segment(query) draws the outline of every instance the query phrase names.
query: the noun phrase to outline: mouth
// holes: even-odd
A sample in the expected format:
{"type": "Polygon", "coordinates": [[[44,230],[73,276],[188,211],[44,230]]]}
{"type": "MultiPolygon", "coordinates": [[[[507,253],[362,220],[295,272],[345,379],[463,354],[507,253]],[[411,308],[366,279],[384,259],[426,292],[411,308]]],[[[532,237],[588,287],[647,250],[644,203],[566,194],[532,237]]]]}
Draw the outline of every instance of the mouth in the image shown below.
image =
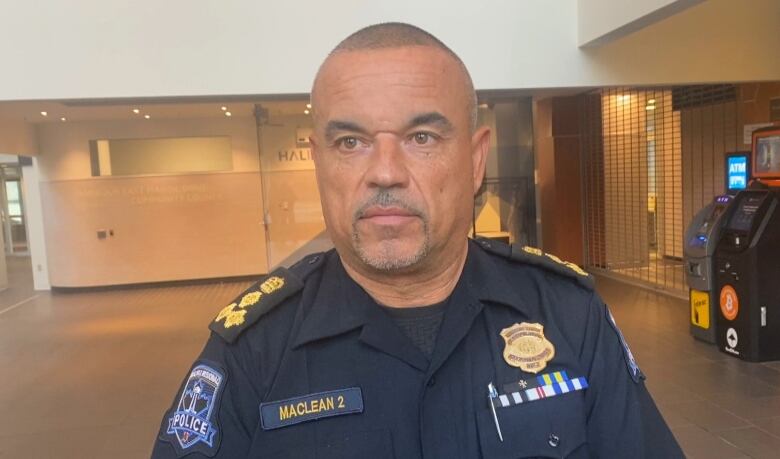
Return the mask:
{"type": "Polygon", "coordinates": [[[405,223],[412,219],[418,218],[418,215],[404,208],[393,206],[389,207],[371,206],[361,213],[359,220],[381,225],[397,225],[405,223]]]}

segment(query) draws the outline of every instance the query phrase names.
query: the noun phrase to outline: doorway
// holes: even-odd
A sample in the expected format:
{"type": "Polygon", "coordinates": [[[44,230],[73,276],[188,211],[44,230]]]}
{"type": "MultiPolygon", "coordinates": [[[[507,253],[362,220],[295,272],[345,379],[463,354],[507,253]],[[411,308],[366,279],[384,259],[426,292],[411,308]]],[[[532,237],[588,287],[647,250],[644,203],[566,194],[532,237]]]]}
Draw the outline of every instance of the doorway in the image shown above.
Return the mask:
{"type": "Polygon", "coordinates": [[[1,164],[0,169],[0,183],[2,190],[2,205],[1,214],[3,238],[5,249],[5,255],[14,256],[29,256],[29,248],[28,244],[26,218],[24,211],[22,174],[18,165],[10,164],[1,164]]]}

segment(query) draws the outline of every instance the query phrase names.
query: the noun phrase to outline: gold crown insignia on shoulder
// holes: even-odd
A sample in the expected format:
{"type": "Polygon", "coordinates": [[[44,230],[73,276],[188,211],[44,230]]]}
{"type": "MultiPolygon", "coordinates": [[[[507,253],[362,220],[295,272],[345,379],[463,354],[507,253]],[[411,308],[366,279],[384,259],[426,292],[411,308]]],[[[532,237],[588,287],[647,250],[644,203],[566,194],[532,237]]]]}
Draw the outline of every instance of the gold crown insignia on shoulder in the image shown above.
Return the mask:
{"type": "Polygon", "coordinates": [[[283,301],[303,288],[303,281],[285,268],[279,268],[261,281],[255,284],[236,298],[233,302],[222,308],[210,325],[209,328],[228,342],[234,341],[242,332],[283,301]]]}

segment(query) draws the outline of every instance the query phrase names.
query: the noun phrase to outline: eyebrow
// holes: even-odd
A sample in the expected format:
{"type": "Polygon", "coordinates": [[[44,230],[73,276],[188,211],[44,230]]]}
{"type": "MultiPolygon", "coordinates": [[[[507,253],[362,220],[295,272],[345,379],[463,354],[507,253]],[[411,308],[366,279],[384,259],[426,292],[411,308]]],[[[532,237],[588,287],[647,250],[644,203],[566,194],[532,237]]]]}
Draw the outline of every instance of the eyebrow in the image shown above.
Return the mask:
{"type": "Polygon", "coordinates": [[[341,131],[355,132],[363,134],[367,134],[367,130],[358,124],[353,122],[347,121],[336,120],[332,120],[327,123],[325,130],[325,137],[328,141],[332,140],[336,132],[341,131]]]}
{"type": "MultiPolygon", "coordinates": [[[[448,132],[452,131],[454,128],[453,124],[445,116],[438,112],[429,112],[414,116],[406,125],[404,130],[409,130],[419,126],[429,125],[437,127],[443,131],[448,132]]],[[[326,125],[324,134],[327,141],[331,141],[337,132],[341,131],[354,132],[362,134],[368,134],[368,130],[355,122],[340,120],[331,120],[326,125]]]]}
{"type": "Polygon", "coordinates": [[[422,114],[416,116],[410,120],[406,127],[407,130],[424,125],[428,125],[435,126],[444,131],[448,132],[454,129],[453,125],[445,116],[438,112],[430,112],[422,114]]]}

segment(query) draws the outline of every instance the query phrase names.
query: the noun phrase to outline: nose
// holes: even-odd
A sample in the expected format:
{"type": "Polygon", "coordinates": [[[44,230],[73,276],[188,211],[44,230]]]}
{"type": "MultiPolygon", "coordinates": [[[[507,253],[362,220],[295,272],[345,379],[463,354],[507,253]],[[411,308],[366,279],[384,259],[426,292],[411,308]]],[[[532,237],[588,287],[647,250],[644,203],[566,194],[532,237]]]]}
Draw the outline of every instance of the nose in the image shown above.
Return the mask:
{"type": "Polygon", "coordinates": [[[375,139],[374,150],[371,155],[365,178],[366,182],[369,187],[387,188],[403,188],[407,186],[409,182],[409,174],[407,158],[399,140],[395,135],[387,134],[379,134],[375,139]]]}

